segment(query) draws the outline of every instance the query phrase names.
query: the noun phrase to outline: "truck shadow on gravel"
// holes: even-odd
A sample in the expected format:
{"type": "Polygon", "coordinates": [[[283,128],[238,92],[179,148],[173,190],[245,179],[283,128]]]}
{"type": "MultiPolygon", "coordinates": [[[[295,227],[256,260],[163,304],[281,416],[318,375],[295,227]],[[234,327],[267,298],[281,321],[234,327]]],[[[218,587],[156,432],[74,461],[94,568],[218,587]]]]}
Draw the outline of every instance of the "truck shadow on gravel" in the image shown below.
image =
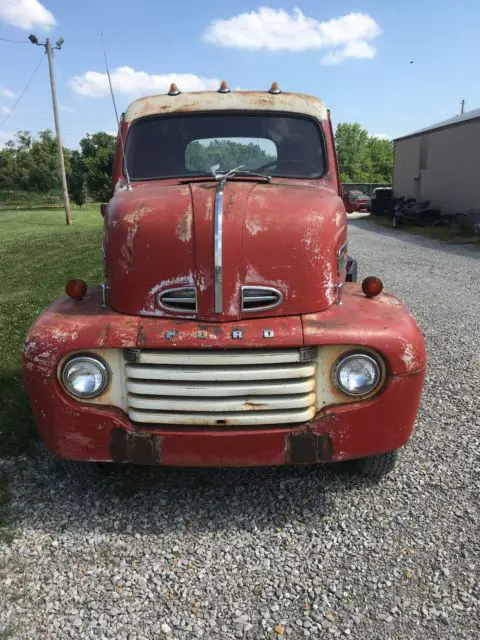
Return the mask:
{"type": "Polygon", "coordinates": [[[243,469],[211,469],[133,468],[112,470],[99,479],[74,480],[65,476],[46,455],[41,455],[37,460],[25,463],[23,471],[16,480],[14,507],[16,521],[19,525],[55,534],[71,531],[84,532],[163,535],[173,533],[185,535],[189,532],[252,531],[292,526],[315,527],[320,519],[329,517],[333,510],[333,501],[336,493],[369,488],[374,482],[353,475],[348,465],[243,469]]]}

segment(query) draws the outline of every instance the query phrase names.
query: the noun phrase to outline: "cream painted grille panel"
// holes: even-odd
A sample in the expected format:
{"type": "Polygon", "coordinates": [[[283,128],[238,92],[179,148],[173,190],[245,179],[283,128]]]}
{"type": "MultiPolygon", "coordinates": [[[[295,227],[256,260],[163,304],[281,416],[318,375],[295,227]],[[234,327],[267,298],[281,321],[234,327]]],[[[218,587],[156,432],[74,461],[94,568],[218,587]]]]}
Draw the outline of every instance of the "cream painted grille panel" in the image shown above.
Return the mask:
{"type": "Polygon", "coordinates": [[[141,350],[137,362],[125,362],[125,375],[129,417],[133,422],[149,424],[232,426],[287,424],[306,422],[314,417],[316,400],[315,389],[316,362],[301,362],[301,351],[294,349],[282,350],[170,351],[141,350]]]}

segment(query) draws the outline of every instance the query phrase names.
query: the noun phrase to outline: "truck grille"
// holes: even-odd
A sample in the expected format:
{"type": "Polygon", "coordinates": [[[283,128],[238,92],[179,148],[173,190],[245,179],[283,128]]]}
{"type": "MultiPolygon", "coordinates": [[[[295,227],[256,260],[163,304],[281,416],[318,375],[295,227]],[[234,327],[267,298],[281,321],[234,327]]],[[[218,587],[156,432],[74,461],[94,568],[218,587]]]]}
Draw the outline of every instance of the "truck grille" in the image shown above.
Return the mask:
{"type": "Polygon", "coordinates": [[[152,424],[220,426],[288,424],[306,422],[315,416],[315,362],[303,362],[301,351],[297,349],[283,350],[170,351],[141,350],[135,363],[125,361],[125,374],[129,417],[133,422],[152,424]]]}

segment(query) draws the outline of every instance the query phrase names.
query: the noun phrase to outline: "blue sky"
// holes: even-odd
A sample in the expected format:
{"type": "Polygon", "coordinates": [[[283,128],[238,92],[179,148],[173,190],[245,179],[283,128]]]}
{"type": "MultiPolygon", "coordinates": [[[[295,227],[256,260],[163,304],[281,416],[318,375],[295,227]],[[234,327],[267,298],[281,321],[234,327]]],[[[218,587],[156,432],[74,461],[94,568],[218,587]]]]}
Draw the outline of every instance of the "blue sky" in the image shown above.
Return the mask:
{"type": "MultiPolygon", "coordinates": [[[[0,125],[12,107],[41,56],[42,50],[30,44],[13,44],[2,39],[25,40],[32,31],[40,38],[64,36],[64,47],[55,57],[64,144],[74,147],[85,133],[116,128],[106,82],[100,35],[103,31],[120,111],[134,98],[150,93],[162,93],[173,78],[182,90],[216,87],[218,79],[227,79],[231,87],[265,90],[276,79],[284,90],[309,93],[321,97],[331,110],[334,123],[359,121],[370,133],[396,137],[458,114],[461,98],[467,99],[467,110],[480,107],[480,84],[478,80],[480,4],[477,0],[464,0],[456,5],[444,0],[338,0],[334,4],[316,0],[243,2],[228,0],[162,2],[158,0],[68,0],[0,0],[0,125]]],[[[37,131],[53,126],[46,60],[19,105],[0,129],[0,144],[18,129],[37,131]]]]}

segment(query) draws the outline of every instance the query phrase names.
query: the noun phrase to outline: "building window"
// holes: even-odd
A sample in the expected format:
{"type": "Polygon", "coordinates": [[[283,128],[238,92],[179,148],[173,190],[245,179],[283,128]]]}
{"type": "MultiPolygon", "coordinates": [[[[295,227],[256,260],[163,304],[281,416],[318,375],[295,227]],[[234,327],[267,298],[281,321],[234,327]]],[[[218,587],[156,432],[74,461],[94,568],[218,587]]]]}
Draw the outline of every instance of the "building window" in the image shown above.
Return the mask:
{"type": "Polygon", "coordinates": [[[428,135],[425,135],[420,138],[420,143],[419,166],[420,171],[427,169],[428,163],[428,135]]]}

